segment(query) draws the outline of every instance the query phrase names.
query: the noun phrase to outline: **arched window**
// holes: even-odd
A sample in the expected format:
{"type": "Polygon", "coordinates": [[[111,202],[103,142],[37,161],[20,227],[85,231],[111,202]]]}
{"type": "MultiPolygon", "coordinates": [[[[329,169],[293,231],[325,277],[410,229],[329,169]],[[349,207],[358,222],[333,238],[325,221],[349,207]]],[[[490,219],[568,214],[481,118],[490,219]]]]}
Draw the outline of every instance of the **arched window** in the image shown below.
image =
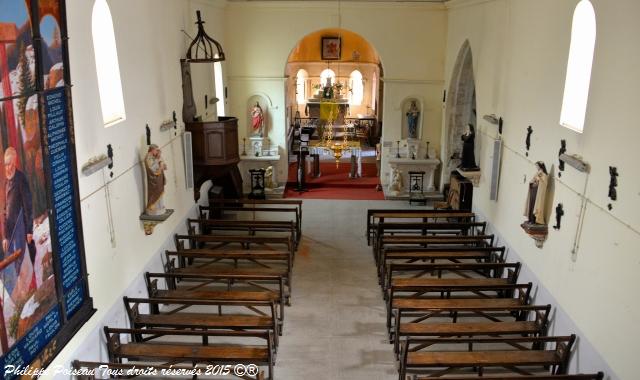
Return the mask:
{"type": "Polygon", "coordinates": [[[214,62],[214,70],[215,92],[217,99],[218,97],[218,102],[216,103],[217,113],[218,116],[225,116],[225,86],[224,82],[221,62],[214,62]]]}
{"type": "Polygon", "coordinates": [[[580,133],[583,131],[588,99],[594,52],[596,36],[596,20],[594,8],[589,0],[582,0],[577,6],[574,13],[568,62],[560,122],[561,125],[580,133]]]}
{"type": "Polygon", "coordinates": [[[373,73],[372,82],[371,102],[371,108],[374,112],[376,108],[376,100],[378,95],[377,92],[377,76],[375,72],[373,73]]]}
{"type": "Polygon", "coordinates": [[[306,82],[308,77],[308,73],[304,69],[300,69],[296,76],[296,101],[298,105],[306,104],[306,82]]]}
{"type": "Polygon", "coordinates": [[[104,126],[107,127],[114,125],[126,119],[122,88],[117,52],[116,43],[111,14],[106,0],[96,0],[93,8],[92,19],[92,33],[101,106],[104,126]]]}
{"type": "Polygon", "coordinates": [[[335,82],[336,76],[334,71],[330,69],[326,68],[328,69],[323,70],[320,75],[320,80],[321,86],[325,86],[327,78],[331,78],[331,82],[330,82],[332,85],[336,83],[335,82]]]}
{"type": "Polygon", "coordinates": [[[362,103],[364,96],[364,90],[363,77],[360,71],[354,70],[350,75],[350,86],[351,90],[350,103],[351,105],[360,106],[362,103]]]}

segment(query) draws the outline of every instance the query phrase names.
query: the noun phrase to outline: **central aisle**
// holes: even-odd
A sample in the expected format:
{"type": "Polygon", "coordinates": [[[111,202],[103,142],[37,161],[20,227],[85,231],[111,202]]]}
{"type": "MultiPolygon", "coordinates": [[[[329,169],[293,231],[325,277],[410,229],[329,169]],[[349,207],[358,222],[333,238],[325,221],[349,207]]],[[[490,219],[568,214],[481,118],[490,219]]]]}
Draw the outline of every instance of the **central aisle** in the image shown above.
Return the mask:
{"type": "Polygon", "coordinates": [[[377,281],[373,257],[365,239],[366,219],[366,210],[370,208],[394,208],[406,206],[405,202],[379,201],[304,200],[303,211],[303,239],[294,265],[292,306],[286,309],[284,331],[278,352],[275,373],[276,379],[291,380],[311,379],[324,380],[387,380],[398,379],[391,345],[387,343],[385,309],[377,281]]]}

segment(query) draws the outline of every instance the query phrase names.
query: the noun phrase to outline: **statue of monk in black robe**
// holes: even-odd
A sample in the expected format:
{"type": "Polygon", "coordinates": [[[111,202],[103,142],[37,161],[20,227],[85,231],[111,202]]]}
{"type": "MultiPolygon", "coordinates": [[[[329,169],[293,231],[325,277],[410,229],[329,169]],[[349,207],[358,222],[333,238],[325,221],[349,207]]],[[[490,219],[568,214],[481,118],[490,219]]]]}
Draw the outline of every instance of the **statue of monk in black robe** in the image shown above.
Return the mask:
{"type": "Polygon", "coordinates": [[[462,156],[462,160],[461,164],[458,168],[465,170],[477,170],[478,168],[475,161],[475,129],[473,125],[469,123],[469,129],[466,133],[461,136],[463,143],[462,156]]]}

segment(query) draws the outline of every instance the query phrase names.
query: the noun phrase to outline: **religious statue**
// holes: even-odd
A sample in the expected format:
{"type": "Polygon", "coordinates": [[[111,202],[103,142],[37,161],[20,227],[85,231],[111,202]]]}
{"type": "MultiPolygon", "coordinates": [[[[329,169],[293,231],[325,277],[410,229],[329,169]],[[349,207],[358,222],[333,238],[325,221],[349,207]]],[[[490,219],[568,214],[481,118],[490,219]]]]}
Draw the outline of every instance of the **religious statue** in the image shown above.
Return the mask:
{"type": "Polygon", "coordinates": [[[547,187],[548,183],[548,175],[546,167],[544,163],[539,160],[536,164],[537,172],[529,183],[529,188],[525,206],[524,216],[528,218],[525,224],[533,225],[532,224],[542,225],[546,224],[546,219],[544,213],[547,187]]]}
{"type": "Polygon", "coordinates": [[[463,170],[477,170],[478,168],[475,161],[475,129],[473,125],[469,124],[468,126],[469,128],[467,132],[461,136],[463,143],[461,164],[460,164],[459,168],[463,170]]]}
{"type": "Polygon", "coordinates": [[[255,105],[251,110],[252,130],[252,136],[258,136],[263,137],[264,121],[264,116],[263,111],[258,101],[255,105]]]}
{"type": "Polygon", "coordinates": [[[272,189],[275,187],[273,181],[273,166],[268,166],[265,170],[265,188],[268,189],[272,189]]]}
{"type": "Polygon", "coordinates": [[[151,144],[145,157],[144,161],[147,180],[147,201],[145,211],[146,214],[151,215],[163,215],[167,212],[163,201],[164,189],[166,182],[164,171],[168,168],[161,156],[161,151],[157,145],[151,144]]]}
{"type": "Polygon", "coordinates": [[[420,114],[420,112],[416,104],[416,101],[412,101],[409,109],[407,113],[406,113],[408,129],[408,138],[414,139],[418,138],[418,121],[420,114]]]}
{"type": "Polygon", "coordinates": [[[323,89],[323,92],[322,97],[325,99],[333,99],[334,97],[334,91],[333,87],[331,83],[331,77],[327,77],[326,79],[326,83],[323,89]]]}
{"type": "Polygon", "coordinates": [[[392,170],[391,177],[391,181],[389,187],[389,191],[390,195],[396,196],[399,195],[402,190],[402,173],[400,170],[394,169],[396,170],[392,170]]]}

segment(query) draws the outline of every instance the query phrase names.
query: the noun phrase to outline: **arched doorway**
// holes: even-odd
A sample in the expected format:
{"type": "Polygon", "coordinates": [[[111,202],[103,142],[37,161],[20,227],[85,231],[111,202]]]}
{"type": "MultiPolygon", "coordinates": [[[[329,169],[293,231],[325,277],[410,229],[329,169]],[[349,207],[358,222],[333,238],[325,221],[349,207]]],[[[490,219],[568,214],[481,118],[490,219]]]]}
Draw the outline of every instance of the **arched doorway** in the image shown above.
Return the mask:
{"type": "Polygon", "coordinates": [[[381,61],[375,48],[363,37],[346,29],[333,28],[316,31],[303,37],[292,50],[286,62],[285,75],[288,79],[286,84],[285,101],[290,129],[288,135],[289,157],[288,190],[300,184],[299,162],[301,147],[309,151],[304,169],[305,180],[309,193],[304,196],[312,199],[316,195],[325,198],[318,189],[323,187],[325,195],[331,193],[333,198],[340,198],[340,193],[345,193],[345,199],[358,199],[357,196],[346,194],[352,190],[365,188],[371,191],[372,195],[361,199],[383,199],[382,192],[377,193],[376,188],[379,182],[376,149],[382,134],[382,111],[383,75],[381,61]],[[332,149],[337,143],[343,149],[332,149]],[[327,187],[335,187],[330,192],[327,187]]]}
{"type": "Polygon", "coordinates": [[[467,39],[463,44],[459,52],[453,71],[446,102],[445,137],[446,140],[443,145],[443,162],[445,162],[443,174],[445,183],[448,179],[448,174],[459,165],[462,151],[462,142],[461,137],[466,131],[470,123],[475,128],[477,124],[476,105],[476,91],[473,67],[473,60],[471,46],[467,39]]]}

